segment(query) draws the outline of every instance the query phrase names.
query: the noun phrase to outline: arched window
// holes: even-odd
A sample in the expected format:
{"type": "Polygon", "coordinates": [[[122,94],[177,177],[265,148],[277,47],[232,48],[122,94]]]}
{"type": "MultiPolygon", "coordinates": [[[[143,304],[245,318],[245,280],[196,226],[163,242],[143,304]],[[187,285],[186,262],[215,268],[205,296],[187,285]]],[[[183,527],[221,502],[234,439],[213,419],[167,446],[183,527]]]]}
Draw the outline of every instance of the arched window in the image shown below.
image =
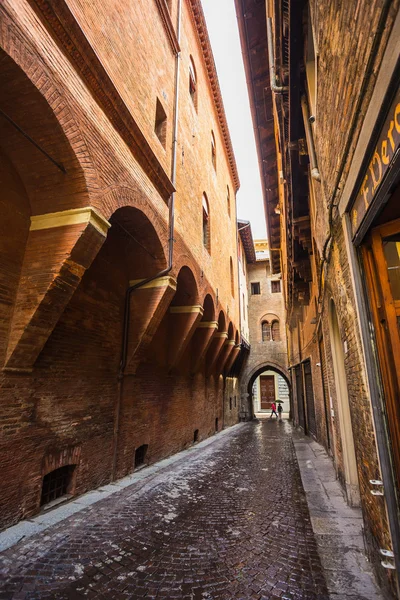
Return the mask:
{"type": "Polygon", "coordinates": [[[227,188],[227,205],[228,215],[231,216],[230,196],[230,190],[228,185],[227,188]]]}
{"type": "Polygon", "coordinates": [[[194,105],[197,111],[197,80],[196,71],[194,63],[192,56],[190,56],[189,69],[189,92],[194,105]]]}
{"type": "Polygon", "coordinates": [[[280,341],[280,326],[279,321],[275,320],[274,320],[271,325],[271,332],[272,340],[275,341],[280,341]]]}
{"type": "Polygon", "coordinates": [[[230,258],[230,272],[231,290],[231,294],[233,298],[234,296],[234,275],[232,258],[230,258]]]}
{"type": "Polygon", "coordinates": [[[271,339],[271,331],[270,324],[267,322],[269,321],[263,321],[262,324],[262,340],[263,342],[272,340],[271,339]]]}
{"type": "Polygon", "coordinates": [[[210,252],[210,223],[209,210],[209,206],[206,194],[203,192],[202,207],[202,221],[203,243],[204,247],[210,252]]]}
{"type": "Polygon", "coordinates": [[[217,164],[216,149],[216,145],[215,136],[213,131],[211,131],[211,151],[212,163],[214,167],[215,171],[216,170],[217,164]]]}

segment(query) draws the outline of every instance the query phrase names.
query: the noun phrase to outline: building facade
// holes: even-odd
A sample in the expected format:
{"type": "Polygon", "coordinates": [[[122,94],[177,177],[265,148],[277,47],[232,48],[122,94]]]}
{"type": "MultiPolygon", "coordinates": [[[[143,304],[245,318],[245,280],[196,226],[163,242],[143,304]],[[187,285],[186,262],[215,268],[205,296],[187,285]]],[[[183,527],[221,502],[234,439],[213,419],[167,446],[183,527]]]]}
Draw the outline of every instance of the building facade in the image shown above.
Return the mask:
{"type": "Polygon", "coordinates": [[[254,240],[255,260],[248,263],[247,268],[249,336],[251,350],[241,377],[241,390],[242,402],[246,407],[248,415],[252,416],[258,413],[270,413],[272,402],[281,401],[285,412],[290,413],[289,398],[289,373],[287,367],[287,348],[285,322],[285,313],[282,289],[282,283],[280,275],[272,275],[271,270],[269,249],[267,240],[254,240]]]}
{"type": "Polygon", "coordinates": [[[285,302],[294,422],[324,445],[332,457],[349,504],[362,507],[366,545],[380,584],[392,596],[397,598],[400,561],[399,511],[400,469],[399,341],[397,308],[399,261],[399,141],[400,137],[399,68],[400,13],[398,1],[328,2],[257,2],[253,0],[235,0],[247,74],[264,188],[264,197],[273,273],[281,272],[285,302]]]}
{"type": "MultiPolygon", "coordinates": [[[[10,525],[61,499],[96,487],[179,450],[223,428],[226,375],[238,353],[240,331],[237,262],[237,233],[235,197],[239,181],[205,22],[199,0],[111,1],[88,3],[64,0],[55,3],[6,0],[0,4],[0,66],[1,238],[0,247],[1,373],[0,466],[3,484],[0,491],[0,526],[10,525]]],[[[229,423],[238,421],[239,407],[230,412],[229,423]]]]}

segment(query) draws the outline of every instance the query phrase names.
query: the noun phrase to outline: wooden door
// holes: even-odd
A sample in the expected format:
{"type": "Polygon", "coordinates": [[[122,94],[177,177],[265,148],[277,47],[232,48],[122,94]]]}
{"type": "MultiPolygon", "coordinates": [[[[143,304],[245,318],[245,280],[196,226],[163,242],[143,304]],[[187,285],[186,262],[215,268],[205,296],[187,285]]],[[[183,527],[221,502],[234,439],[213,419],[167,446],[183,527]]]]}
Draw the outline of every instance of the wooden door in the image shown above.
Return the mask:
{"type": "Polygon", "coordinates": [[[302,366],[298,364],[295,368],[296,389],[297,407],[298,414],[297,414],[299,426],[306,432],[305,411],[304,401],[303,382],[302,366]]]}
{"type": "Polygon", "coordinates": [[[270,410],[271,408],[272,402],[275,402],[275,375],[267,375],[265,376],[260,376],[261,405],[261,410],[270,410]]]}
{"type": "Polygon", "coordinates": [[[384,390],[387,421],[391,442],[393,458],[398,482],[400,487],[400,350],[400,219],[373,229],[365,245],[362,249],[363,260],[365,268],[368,292],[376,337],[376,341],[380,368],[384,390]]]}
{"type": "Polygon", "coordinates": [[[317,433],[316,428],[316,422],[315,411],[314,398],[312,377],[311,364],[309,360],[304,363],[304,381],[306,397],[307,416],[308,428],[309,432],[313,434],[316,438],[317,433]]]}

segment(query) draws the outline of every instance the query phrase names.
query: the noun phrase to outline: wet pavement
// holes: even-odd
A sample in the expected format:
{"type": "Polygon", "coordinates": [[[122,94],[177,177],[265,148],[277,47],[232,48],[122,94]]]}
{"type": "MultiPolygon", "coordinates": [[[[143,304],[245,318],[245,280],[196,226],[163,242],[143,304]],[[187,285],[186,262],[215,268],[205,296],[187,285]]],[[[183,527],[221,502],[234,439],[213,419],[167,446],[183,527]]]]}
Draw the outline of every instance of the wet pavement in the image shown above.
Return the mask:
{"type": "Polygon", "coordinates": [[[275,598],[303,600],[328,600],[328,594],[314,536],[288,422],[266,421],[240,425],[179,455],[177,460],[156,472],[151,468],[142,470],[140,479],[38,534],[21,541],[0,554],[0,599],[26,600],[47,599],[183,599],[187,600],[242,599],[266,600],[275,598]]]}

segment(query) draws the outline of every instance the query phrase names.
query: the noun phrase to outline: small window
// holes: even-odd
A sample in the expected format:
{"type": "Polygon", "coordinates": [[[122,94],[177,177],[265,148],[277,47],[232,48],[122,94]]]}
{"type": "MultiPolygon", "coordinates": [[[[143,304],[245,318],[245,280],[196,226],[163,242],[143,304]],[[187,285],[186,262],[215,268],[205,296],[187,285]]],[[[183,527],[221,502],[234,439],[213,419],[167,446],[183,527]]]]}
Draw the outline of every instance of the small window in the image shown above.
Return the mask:
{"type": "Polygon", "coordinates": [[[260,295],[260,282],[253,282],[255,283],[251,283],[251,294],[254,295],[260,295]]]}
{"type": "Polygon", "coordinates": [[[230,197],[230,193],[229,186],[227,186],[227,207],[228,215],[231,216],[231,212],[230,197]]]}
{"type": "Polygon", "coordinates": [[[193,441],[195,443],[197,443],[199,439],[199,431],[197,428],[194,432],[193,441]]]}
{"type": "Polygon", "coordinates": [[[202,222],[203,244],[209,253],[211,249],[210,244],[210,225],[209,206],[206,194],[204,192],[202,203],[202,222]]]}
{"type": "Polygon", "coordinates": [[[155,127],[155,132],[159,140],[165,149],[166,145],[167,121],[167,117],[164,108],[158,98],[157,100],[156,106],[155,127]]]}
{"type": "Polygon", "coordinates": [[[197,111],[198,104],[197,103],[197,80],[196,71],[194,63],[192,56],[190,56],[189,69],[189,92],[193,103],[197,111]]]}
{"type": "Polygon", "coordinates": [[[274,293],[280,293],[281,291],[281,281],[279,280],[272,280],[271,283],[271,292],[274,293]]]}
{"type": "Polygon", "coordinates": [[[262,340],[263,342],[270,341],[271,339],[271,329],[270,325],[267,321],[263,321],[262,324],[262,340]]]}
{"type": "Polygon", "coordinates": [[[215,136],[213,131],[211,131],[211,153],[212,163],[214,167],[215,171],[217,167],[216,147],[215,136]]]}
{"type": "Polygon", "coordinates": [[[232,397],[229,398],[229,404],[231,412],[232,410],[232,397]]]}
{"type": "Polygon", "coordinates": [[[280,341],[280,328],[279,321],[276,320],[272,322],[271,329],[272,340],[275,341],[280,341]]]}
{"type": "Polygon", "coordinates": [[[215,421],[215,431],[218,432],[219,424],[218,418],[216,418],[215,421]]]}
{"type": "Polygon", "coordinates": [[[135,469],[145,464],[146,455],[147,455],[148,446],[149,445],[145,444],[136,449],[135,454],[134,465],[135,469]]]}
{"type": "Polygon", "coordinates": [[[43,479],[41,500],[40,505],[43,506],[48,504],[59,498],[67,495],[70,490],[72,480],[72,476],[76,465],[68,465],[59,468],[45,475],[43,479]]]}
{"type": "Polygon", "coordinates": [[[234,296],[234,275],[232,258],[230,258],[230,272],[231,290],[231,294],[233,298],[234,296]]]}

